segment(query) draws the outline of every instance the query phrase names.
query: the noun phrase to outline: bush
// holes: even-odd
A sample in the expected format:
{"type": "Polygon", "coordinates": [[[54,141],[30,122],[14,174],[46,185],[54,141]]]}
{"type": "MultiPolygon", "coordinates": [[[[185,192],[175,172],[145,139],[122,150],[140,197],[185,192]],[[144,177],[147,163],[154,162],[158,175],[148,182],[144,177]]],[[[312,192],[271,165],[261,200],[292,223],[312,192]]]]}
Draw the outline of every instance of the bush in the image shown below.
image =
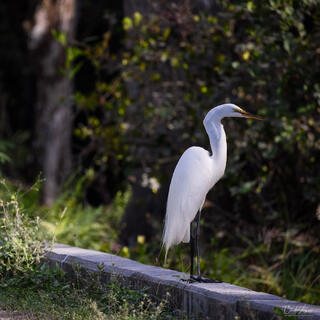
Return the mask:
{"type": "MultiPolygon", "coordinates": [[[[18,276],[35,270],[41,259],[44,255],[44,248],[43,243],[39,237],[39,216],[35,219],[31,219],[24,214],[15,194],[9,194],[8,198],[0,199],[0,217],[1,221],[0,228],[0,276],[4,279],[15,275],[18,276]]],[[[2,181],[2,186],[5,186],[5,182],[2,181]]]]}

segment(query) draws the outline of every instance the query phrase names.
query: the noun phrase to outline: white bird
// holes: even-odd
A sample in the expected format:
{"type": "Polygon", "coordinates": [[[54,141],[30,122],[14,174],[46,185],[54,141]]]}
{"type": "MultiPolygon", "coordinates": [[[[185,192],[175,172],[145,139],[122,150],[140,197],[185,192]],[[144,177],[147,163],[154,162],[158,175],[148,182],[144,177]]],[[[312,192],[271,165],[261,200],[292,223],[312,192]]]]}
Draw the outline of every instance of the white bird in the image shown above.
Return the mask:
{"type": "Polygon", "coordinates": [[[218,282],[214,280],[202,278],[200,274],[199,247],[198,243],[199,235],[201,210],[208,192],[219,180],[223,175],[225,171],[227,159],[227,148],[226,135],[221,120],[226,117],[250,118],[260,120],[264,119],[247,112],[233,104],[223,104],[211,109],[207,114],[203,122],[206,131],[209,137],[212,153],[200,147],[194,146],[187,149],[182,155],[177,164],[173,174],[169,189],[166,212],[165,222],[162,243],[165,248],[165,264],[169,248],[181,242],[190,243],[191,251],[190,281],[209,282],[218,282]],[[196,244],[197,256],[197,276],[193,276],[194,248],[196,244]]]}

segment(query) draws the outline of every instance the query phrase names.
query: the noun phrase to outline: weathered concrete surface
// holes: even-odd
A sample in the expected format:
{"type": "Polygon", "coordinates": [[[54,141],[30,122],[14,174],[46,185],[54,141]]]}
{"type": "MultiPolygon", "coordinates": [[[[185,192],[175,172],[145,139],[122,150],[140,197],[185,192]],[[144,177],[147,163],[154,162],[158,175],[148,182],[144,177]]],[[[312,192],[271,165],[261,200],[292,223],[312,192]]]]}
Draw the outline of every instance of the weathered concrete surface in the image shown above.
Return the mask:
{"type": "Polygon", "coordinates": [[[149,292],[159,297],[163,297],[167,292],[171,293],[170,302],[185,314],[194,319],[259,319],[267,320],[282,319],[274,313],[274,308],[280,308],[287,314],[293,315],[298,313],[297,319],[315,320],[320,318],[320,306],[309,305],[283,299],[277,296],[260,292],[256,292],[248,289],[226,283],[207,284],[203,283],[189,283],[182,280],[188,279],[188,275],[177,271],[162,268],[143,264],[132,260],[105,253],[63,245],[57,245],[48,251],[47,258],[51,265],[59,264],[65,270],[72,274],[75,265],[80,265],[82,269],[97,272],[102,271],[103,282],[115,279],[121,281],[123,285],[127,285],[136,289],[149,288],[149,292]]]}

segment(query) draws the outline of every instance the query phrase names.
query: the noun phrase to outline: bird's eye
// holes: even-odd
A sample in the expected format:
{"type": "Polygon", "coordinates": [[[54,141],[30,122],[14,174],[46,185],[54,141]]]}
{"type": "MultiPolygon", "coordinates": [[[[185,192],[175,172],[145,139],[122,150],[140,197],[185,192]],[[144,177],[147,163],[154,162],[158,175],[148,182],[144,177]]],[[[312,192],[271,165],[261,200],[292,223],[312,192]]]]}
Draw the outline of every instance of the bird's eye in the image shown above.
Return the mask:
{"type": "Polygon", "coordinates": [[[241,110],[234,108],[233,111],[238,113],[242,113],[241,110]]]}

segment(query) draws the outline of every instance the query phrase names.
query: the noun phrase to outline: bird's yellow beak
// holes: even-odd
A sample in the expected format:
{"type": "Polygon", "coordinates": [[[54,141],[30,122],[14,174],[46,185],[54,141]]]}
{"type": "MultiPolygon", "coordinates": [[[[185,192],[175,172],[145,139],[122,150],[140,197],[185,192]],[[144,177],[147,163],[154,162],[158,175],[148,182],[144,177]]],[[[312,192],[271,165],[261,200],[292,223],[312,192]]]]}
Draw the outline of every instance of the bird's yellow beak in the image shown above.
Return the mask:
{"type": "Polygon", "coordinates": [[[247,112],[243,110],[238,110],[239,114],[240,113],[247,118],[249,118],[259,120],[264,120],[264,119],[258,116],[247,112]]]}

